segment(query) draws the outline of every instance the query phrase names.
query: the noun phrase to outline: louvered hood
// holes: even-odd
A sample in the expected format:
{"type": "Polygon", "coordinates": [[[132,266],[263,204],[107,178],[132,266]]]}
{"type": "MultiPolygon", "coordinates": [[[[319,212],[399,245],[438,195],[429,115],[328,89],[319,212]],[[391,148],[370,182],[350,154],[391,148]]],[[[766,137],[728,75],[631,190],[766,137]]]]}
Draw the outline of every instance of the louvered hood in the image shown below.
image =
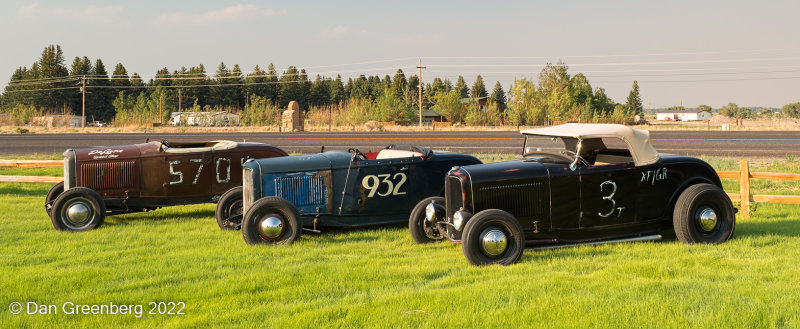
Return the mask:
{"type": "Polygon", "coordinates": [[[75,150],[76,162],[75,172],[76,186],[85,187],[98,191],[104,195],[108,193],[119,194],[136,188],[136,170],[140,153],[137,145],[126,145],[124,146],[102,147],[75,150]]]}

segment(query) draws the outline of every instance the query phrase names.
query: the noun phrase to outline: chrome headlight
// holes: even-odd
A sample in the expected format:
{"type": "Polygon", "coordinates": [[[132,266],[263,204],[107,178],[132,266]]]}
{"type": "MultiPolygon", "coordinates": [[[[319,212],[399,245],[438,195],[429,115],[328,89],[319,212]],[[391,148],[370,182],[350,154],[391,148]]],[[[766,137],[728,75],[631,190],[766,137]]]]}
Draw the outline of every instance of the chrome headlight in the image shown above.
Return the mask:
{"type": "Polygon", "coordinates": [[[435,204],[431,203],[427,205],[425,209],[425,216],[426,220],[430,222],[434,221],[435,212],[434,205],[435,204]]]}
{"type": "Polygon", "coordinates": [[[427,204],[425,208],[425,216],[426,220],[430,222],[434,222],[443,220],[444,215],[445,211],[444,207],[442,205],[432,202],[427,204]]]}
{"type": "Polygon", "coordinates": [[[461,209],[457,211],[456,211],[453,216],[453,224],[454,228],[458,231],[462,231],[466,222],[472,215],[472,214],[462,209],[461,209]]]}

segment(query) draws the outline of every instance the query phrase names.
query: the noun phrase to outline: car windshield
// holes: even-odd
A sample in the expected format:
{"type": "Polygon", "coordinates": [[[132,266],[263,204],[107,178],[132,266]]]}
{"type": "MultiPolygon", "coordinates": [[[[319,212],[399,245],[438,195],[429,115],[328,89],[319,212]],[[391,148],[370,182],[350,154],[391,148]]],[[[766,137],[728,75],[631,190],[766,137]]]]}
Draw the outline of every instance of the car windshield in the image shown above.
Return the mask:
{"type": "Polygon", "coordinates": [[[526,135],[523,150],[523,157],[530,157],[546,155],[556,155],[562,157],[570,157],[574,156],[574,149],[568,149],[564,140],[560,137],[544,136],[526,135]]]}

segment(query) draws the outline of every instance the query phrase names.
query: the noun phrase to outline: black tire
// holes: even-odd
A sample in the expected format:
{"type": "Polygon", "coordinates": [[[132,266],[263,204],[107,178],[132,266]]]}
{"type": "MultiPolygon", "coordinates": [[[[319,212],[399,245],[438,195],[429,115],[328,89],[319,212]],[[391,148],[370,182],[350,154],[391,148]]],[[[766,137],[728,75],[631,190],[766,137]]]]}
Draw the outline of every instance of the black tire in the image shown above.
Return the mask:
{"type": "Polygon", "coordinates": [[[473,265],[479,266],[496,264],[505,265],[513,264],[519,260],[524,250],[524,239],[521,226],[514,216],[504,211],[496,209],[489,209],[479,212],[470,218],[465,226],[462,242],[462,250],[468,262],[473,265]],[[495,255],[488,253],[482,244],[483,235],[495,230],[506,236],[506,244],[504,250],[495,255]]]}
{"type": "Polygon", "coordinates": [[[63,231],[86,231],[98,228],[103,224],[106,214],[106,210],[104,202],[101,196],[93,190],[88,188],[76,187],[65,191],[55,199],[50,215],[52,223],[55,229],[63,231]],[[70,216],[69,211],[73,206],[79,208],[83,207],[85,211],[85,218],[75,218],[70,216]]]}
{"type": "Polygon", "coordinates": [[[445,198],[437,196],[427,198],[419,202],[413,209],[409,218],[409,230],[413,240],[418,244],[430,243],[440,241],[443,239],[438,229],[425,219],[425,214],[426,206],[432,202],[438,204],[445,205],[445,198]]]}
{"type": "Polygon", "coordinates": [[[54,185],[49,191],[46,196],[45,205],[45,210],[49,217],[53,204],[55,200],[59,195],[63,193],[64,189],[64,183],[63,181],[54,185]]]}
{"type": "Polygon", "coordinates": [[[223,230],[232,230],[237,228],[227,224],[226,221],[230,223],[237,224],[241,222],[243,199],[243,187],[235,187],[224,193],[220,198],[216,206],[215,216],[218,226],[223,230]],[[234,215],[238,218],[233,219],[234,215]]]}
{"type": "Polygon", "coordinates": [[[282,198],[273,196],[264,198],[257,201],[247,210],[242,220],[242,234],[244,239],[247,244],[264,244],[275,245],[290,244],[300,237],[302,229],[302,223],[296,207],[287,200],[282,198]],[[272,236],[265,235],[259,227],[262,221],[270,217],[275,217],[280,221],[281,227],[280,232],[272,236]]]}
{"type": "Polygon", "coordinates": [[[718,244],[729,240],[734,232],[735,224],[735,215],[733,206],[727,194],[717,186],[709,184],[697,184],[691,186],[681,193],[677,201],[673,213],[673,219],[674,229],[678,240],[684,243],[707,243],[718,244]],[[710,218],[708,211],[712,211],[715,218],[712,225],[710,218]],[[706,216],[702,216],[705,212],[706,216]]]}

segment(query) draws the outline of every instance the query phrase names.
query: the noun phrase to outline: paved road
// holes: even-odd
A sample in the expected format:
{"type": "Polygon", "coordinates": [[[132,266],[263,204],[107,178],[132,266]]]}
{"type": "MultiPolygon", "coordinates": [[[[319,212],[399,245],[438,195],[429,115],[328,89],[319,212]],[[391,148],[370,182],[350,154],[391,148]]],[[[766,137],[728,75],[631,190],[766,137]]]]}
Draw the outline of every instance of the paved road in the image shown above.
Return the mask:
{"type": "MultiPolygon", "coordinates": [[[[352,146],[364,150],[375,150],[390,144],[410,144],[470,153],[502,152],[515,153],[520,151],[523,140],[518,132],[381,132],[377,133],[355,132],[324,133],[320,132],[300,133],[220,133],[146,134],[142,133],[124,134],[10,134],[0,135],[0,154],[60,153],[69,148],[137,143],[165,138],[177,141],[189,141],[226,139],[240,141],[263,142],[279,146],[290,152],[311,153],[318,152],[323,145],[330,149],[345,149],[352,146]]],[[[800,131],[785,132],[775,131],[763,132],[681,131],[651,131],[651,139],[654,146],[659,152],[681,154],[765,158],[784,158],[788,153],[800,157],[800,131]]]]}

